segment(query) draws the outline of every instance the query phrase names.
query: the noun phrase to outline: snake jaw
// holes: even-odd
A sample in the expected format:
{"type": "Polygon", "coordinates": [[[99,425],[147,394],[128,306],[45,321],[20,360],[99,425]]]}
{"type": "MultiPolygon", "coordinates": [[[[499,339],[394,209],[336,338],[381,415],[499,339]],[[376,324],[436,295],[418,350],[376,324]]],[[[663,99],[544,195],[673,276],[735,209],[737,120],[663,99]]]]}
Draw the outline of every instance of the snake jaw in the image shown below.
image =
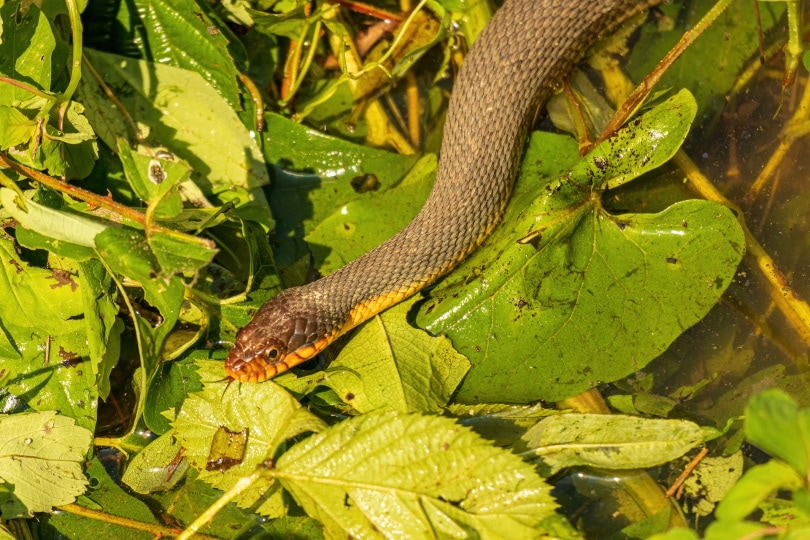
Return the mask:
{"type": "Polygon", "coordinates": [[[338,333],[325,331],[309,323],[312,317],[308,315],[308,310],[296,305],[290,305],[288,299],[294,289],[288,289],[275,297],[263,306],[249,324],[240,330],[225,362],[225,370],[228,376],[240,382],[262,382],[288,370],[312,358],[321,352],[337,337],[338,333]]]}

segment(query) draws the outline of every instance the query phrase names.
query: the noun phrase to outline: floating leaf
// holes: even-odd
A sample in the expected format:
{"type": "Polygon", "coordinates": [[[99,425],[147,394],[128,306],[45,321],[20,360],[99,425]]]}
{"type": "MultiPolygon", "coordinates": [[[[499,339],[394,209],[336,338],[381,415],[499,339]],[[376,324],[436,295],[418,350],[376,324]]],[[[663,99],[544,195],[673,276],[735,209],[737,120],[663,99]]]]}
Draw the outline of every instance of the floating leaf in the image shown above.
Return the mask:
{"type": "MultiPolygon", "coordinates": [[[[26,506],[28,516],[35,512],[49,512],[53,507],[70,503],[86,489],[87,481],[82,472],[82,466],[92,440],[92,432],[75,424],[72,418],[60,415],[54,410],[0,416],[0,431],[3,435],[0,445],[0,481],[11,485],[13,497],[26,506]]],[[[11,515],[2,510],[3,519],[9,519],[24,516],[11,515]]]]}
{"type": "MultiPolygon", "coordinates": [[[[731,280],[744,250],[743,234],[732,212],[718,204],[699,200],[683,201],[658,214],[608,215],[601,203],[602,189],[622,183],[667,161],[684,138],[696,107],[689,93],[682,92],[644,114],[574,165],[561,179],[546,179],[530,192],[520,185],[503,223],[480,248],[433,290],[417,316],[417,323],[433,333],[445,333],[474,365],[457,393],[458,402],[528,402],[539,398],[552,401],[576,394],[602,382],[617,380],[645,366],[687,328],[699,321],[715,304],[731,280]]],[[[527,182],[533,169],[565,148],[576,150],[573,141],[544,150],[541,141],[553,138],[537,134],[532,140],[519,184],[527,182]]]]}
{"type": "Polygon", "coordinates": [[[703,442],[703,431],[699,426],[689,421],[650,419],[619,415],[577,414],[562,414],[543,419],[523,436],[522,441],[529,450],[526,454],[538,457],[550,475],[562,469],[577,466],[588,466],[607,469],[635,469],[657,466],[677,458],[703,442]]]}
{"type": "Polygon", "coordinates": [[[466,428],[446,418],[389,412],[367,414],[341,422],[297,444],[278,459],[273,474],[307,512],[323,523],[327,536],[338,538],[373,530],[380,531],[374,538],[397,536],[414,538],[467,536],[487,538],[537,538],[541,533],[535,527],[544,519],[554,514],[555,504],[549,493],[549,488],[530,466],[511,453],[495,447],[466,428]]]}

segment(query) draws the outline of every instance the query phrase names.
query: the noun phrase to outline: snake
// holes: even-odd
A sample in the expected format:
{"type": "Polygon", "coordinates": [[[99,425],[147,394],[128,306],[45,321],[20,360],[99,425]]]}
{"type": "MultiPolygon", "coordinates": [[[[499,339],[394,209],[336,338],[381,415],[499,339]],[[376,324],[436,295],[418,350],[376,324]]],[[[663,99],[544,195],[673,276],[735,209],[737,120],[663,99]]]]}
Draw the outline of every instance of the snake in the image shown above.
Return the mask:
{"type": "Polygon", "coordinates": [[[592,43],[624,19],[647,8],[659,0],[506,0],[483,30],[465,58],[454,85],[447,111],[435,182],[423,208],[403,230],[374,249],[327,276],[302,286],[285,289],[265,303],[239,332],[224,364],[228,378],[242,382],[261,382],[313,358],[342,335],[373,316],[422,290],[450,271],[479,246],[499,222],[505,210],[531,128],[540,109],[592,43]]]}

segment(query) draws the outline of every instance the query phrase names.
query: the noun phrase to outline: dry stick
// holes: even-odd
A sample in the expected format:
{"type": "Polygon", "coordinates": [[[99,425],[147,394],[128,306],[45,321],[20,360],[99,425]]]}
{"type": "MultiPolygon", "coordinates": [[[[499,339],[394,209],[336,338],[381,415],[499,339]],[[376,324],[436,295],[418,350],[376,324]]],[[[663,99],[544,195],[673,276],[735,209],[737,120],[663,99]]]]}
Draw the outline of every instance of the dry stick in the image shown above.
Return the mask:
{"type": "Polygon", "coordinates": [[[682,54],[725,10],[733,0],[719,0],[696,25],[684,33],[679,41],[631,94],[617,111],[594,144],[595,146],[615,133],[641,105],[650,92],[654,85],[658,83],[665,73],[682,54]]]}
{"type": "Polygon", "coordinates": [[[410,69],[405,75],[407,107],[408,130],[411,143],[415,148],[421,148],[421,130],[419,98],[419,89],[416,77],[410,69]]]}
{"type": "MultiPolygon", "coordinates": [[[[119,516],[96,510],[89,509],[76,504],[69,504],[57,507],[60,510],[76,515],[99,521],[116,525],[134,530],[145,531],[158,537],[174,537],[178,535],[178,530],[154,524],[139,521],[119,516]]],[[[209,535],[198,534],[197,538],[205,540],[217,540],[217,538],[209,535]]]]}
{"type": "Polygon", "coordinates": [[[100,75],[89,61],[86,56],[83,56],[82,60],[88,69],[96,80],[107,97],[121,114],[124,118],[132,132],[133,137],[138,144],[143,144],[143,139],[137,125],[125,107],[118,99],[100,75]]]}
{"type": "Polygon", "coordinates": [[[265,130],[265,118],[264,120],[265,108],[264,103],[259,90],[253,81],[246,75],[240,72],[237,75],[240,81],[246,88],[256,109],[255,119],[257,131],[262,132],[265,130]]]}
{"type": "Polygon", "coordinates": [[[708,449],[704,447],[689,463],[671,486],[665,493],[665,497],[672,497],[702,460],[708,453],[708,449]]]}
{"type": "Polygon", "coordinates": [[[779,143],[777,147],[755,181],[749,189],[745,197],[745,203],[750,205],[758,196],[784,159],[787,152],[791,149],[798,138],[806,134],[800,127],[802,123],[807,122],[810,117],[810,83],[805,88],[803,95],[794,115],[786,124],[782,131],[779,143]]]}

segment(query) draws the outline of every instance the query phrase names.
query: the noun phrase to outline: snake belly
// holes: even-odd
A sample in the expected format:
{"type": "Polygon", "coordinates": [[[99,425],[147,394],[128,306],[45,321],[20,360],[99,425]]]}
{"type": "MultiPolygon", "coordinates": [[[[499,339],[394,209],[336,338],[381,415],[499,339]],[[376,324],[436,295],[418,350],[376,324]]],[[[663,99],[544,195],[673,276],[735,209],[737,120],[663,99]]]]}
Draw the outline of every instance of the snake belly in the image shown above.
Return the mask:
{"type": "Polygon", "coordinates": [[[224,366],[229,377],[242,382],[261,382],[313,357],[336,338],[376,314],[410,296],[448,272],[481,244],[503,215],[529,132],[538,110],[583,53],[603,33],[623,19],[650,6],[658,0],[506,0],[468,53],[455,84],[446,118],[435,185],[422,210],[405,229],[367,254],[325,277],[307,285],[284,290],[262,306],[251,321],[240,330],[224,366]]]}

